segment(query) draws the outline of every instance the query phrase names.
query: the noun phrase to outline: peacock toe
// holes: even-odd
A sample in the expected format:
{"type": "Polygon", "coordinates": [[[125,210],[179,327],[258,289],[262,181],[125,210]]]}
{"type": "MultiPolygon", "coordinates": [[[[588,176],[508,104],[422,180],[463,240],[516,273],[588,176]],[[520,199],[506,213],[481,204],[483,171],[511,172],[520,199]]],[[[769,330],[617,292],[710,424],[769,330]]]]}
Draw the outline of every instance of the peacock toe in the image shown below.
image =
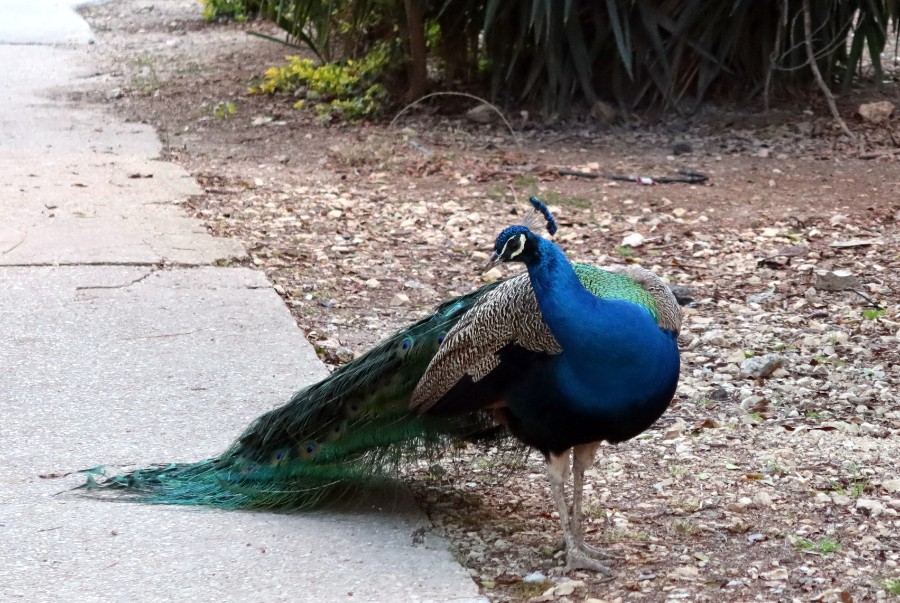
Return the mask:
{"type": "Polygon", "coordinates": [[[588,544],[582,541],[581,541],[576,544],[578,550],[579,550],[590,558],[602,560],[609,560],[613,558],[609,553],[602,549],[588,544]]]}
{"type": "Polygon", "coordinates": [[[589,556],[580,550],[570,550],[567,554],[567,562],[565,568],[566,571],[581,570],[593,571],[608,579],[614,578],[614,572],[605,564],[600,561],[589,556]]]}

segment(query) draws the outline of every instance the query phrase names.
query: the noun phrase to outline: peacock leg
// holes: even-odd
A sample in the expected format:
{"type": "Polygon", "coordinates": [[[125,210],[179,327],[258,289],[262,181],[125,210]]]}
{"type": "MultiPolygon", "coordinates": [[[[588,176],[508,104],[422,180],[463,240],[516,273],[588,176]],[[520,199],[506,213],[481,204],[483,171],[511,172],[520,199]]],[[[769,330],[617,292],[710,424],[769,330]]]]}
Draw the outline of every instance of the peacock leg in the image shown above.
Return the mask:
{"type": "Polygon", "coordinates": [[[612,571],[605,565],[599,561],[588,556],[577,544],[577,540],[570,521],[569,510],[564,491],[569,471],[569,458],[568,451],[562,455],[550,454],[548,461],[548,479],[552,495],[558,511],[566,547],[567,562],[565,567],[566,571],[578,569],[585,569],[595,571],[606,576],[613,576],[612,571]]]}
{"type": "Polygon", "coordinates": [[[591,443],[573,447],[573,487],[572,514],[571,523],[575,546],[584,553],[594,558],[609,559],[609,555],[603,550],[588,544],[584,541],[583,495],[584,477],[586,469],[592,466],[596,451],[599,447],[599,443],[591,443]]]}

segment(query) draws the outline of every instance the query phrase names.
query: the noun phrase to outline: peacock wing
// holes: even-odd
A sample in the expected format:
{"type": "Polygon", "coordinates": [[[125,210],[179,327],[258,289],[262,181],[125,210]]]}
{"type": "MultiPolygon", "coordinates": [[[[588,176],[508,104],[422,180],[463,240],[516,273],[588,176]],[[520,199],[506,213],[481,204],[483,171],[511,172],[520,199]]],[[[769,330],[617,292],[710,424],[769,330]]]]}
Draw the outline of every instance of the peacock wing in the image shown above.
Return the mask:
{"type": "Polygon", "coordinates": [[[515,344],[527,350],[555,355],[561,353],[562,349],[542,319],[527,272],[505,281],[482,297],[456,324],[447,334],[441,346],[431,361],[412,394],[410,409],[421,413],[429,410],[455,385],[468,374],[475,383],[497,367],[500,361],[498,352],[509,344],[515,344]]]}
{"type": "MultiPolygon", "coordinates": [[[[649,297],[649,302],[641,304],[651,309],[660,327],[679,335],[682,321],[682,313],[676,298],[667,284],[659,276],[644,268],[633,264],[611,267],[611,273],[626,276],[649,297]]],[[[588,289],[597,294],[586,281],[590,278],[588,274],[599,269],[588,266],[575,265],[576,273],[588,289]]],[[[632,300],[641,303],[637,298],[632,300]]]]}

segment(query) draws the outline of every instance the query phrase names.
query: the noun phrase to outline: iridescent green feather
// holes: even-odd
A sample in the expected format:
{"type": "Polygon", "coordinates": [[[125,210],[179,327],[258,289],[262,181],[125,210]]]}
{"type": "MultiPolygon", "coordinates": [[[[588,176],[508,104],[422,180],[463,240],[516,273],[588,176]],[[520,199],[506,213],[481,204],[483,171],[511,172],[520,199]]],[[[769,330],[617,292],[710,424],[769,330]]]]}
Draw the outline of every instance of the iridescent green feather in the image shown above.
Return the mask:
{"type": "Polygon", "coordinates": [[[598,297],[610,299],[618,299],[635,303],[645,308],[658,320],[659,316],[657,302],[652,293],[642,286],[629,276],[625,274],[605,271],[587,264],[573,264],[573,269],[584,287],[598,297]]]}
{"type": "Polygon", "coordinates": [[[257,418],[222,456],[194,463],[152,466],[105,478],[98,470],[89,470],[86,488],[97,494],[119,494],[119,498],[154,504],[200,504],[230,508],[307,507],[321,499],[397,472],[396,467],[406,455],[417,458],[431,450],[443,449],[450,440],[479,433],[495,426],[488,412],[454,417],[435,417],[411,413],[408,409],[411,392],[449,329],[482,295],[500,283],[494,283],[441,305],[429,316],[390,337],[360,357],[337,369],[330,377],[297,392],[288,403],[257,418]]]}

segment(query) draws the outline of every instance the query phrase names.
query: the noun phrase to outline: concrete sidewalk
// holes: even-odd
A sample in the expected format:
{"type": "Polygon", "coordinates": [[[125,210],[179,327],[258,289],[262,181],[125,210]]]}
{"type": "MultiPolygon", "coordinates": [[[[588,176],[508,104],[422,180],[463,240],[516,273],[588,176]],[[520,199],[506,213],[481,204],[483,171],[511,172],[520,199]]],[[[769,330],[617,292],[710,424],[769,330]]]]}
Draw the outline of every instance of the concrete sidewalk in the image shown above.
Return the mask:
{"type": "Polygon", "coordinates": [[[364,504],[352,513],[274,514],[113,504],[58,493],[82,482],[81,476],[64,474],[101,463],[128,465],[200,459],[218,453],[258,414],[285,401],[291,392],[326,373],[264,275],[250,269],[213,267],[217,260],[244,256],[239,243],[208,236],[202,225],[183,214],[177,202],[201,190],[178,166],[154,160],[161,150],[155,133],[143,126],[122,123],[98,111],[80,110],[41,92],[66,87],[91,73],[89,32],[65,2],[0,2],[0,200],[0,466],[0,601],[483,601],[473,582],[436,538],[430,547],[413,545],[412,533],[429,522],[405,492],[387,502],[364,504]],[[68,46],[42,45],[64,41],[68,46]]]}

